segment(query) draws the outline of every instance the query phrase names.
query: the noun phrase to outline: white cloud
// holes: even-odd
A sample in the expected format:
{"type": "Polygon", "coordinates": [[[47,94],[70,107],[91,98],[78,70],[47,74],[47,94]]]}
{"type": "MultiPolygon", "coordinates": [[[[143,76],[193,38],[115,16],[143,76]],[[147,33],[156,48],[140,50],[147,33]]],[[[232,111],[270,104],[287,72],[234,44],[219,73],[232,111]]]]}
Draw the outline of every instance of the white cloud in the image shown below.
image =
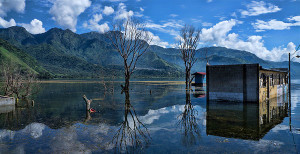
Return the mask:
{"type": "Polygon", "coordinates": [[[92,21],[97,23],[101,20],[103,19],[103,18],[102,14],[94,14],[93,17],[93,19],[89,21],[92,21]]]}
{"type": "Polygon", "coordinates": [[[110,14],[114,13],[114,9],[112,7],[106,6],[105,5],[103,12],[103,14],[108,15],[112,15],[110,14]]]}
{"type": "Polygon", "coordinates": [[[167,42],[162,41],[159,37],[159,36],[154,35],[152,32],[148,31],[147,30],[147,34],[151,37],[149,38],[152,38],[152,42],[151,40],[150,45],[155,45],[160,46],[165,48],[169,46],[169,43],[167,42]]]}
{"type": "Polygon", "coordinates": [[[199,19],[192,18],[191,21],[195,23],[198,23],[203,22],[201,21],[203,20],[199,19]]]}
{"type": "Polygon", "coordinates": [[[209,3],[213,1],[214,0],[207,0],[207,3],[209,3]]]}
{"type": "Polygon", "coordinates": [[[272,19],[274,20],[271,20],[267,22],[260,20],[256,20],[256,23],[252,24],[255,29],[262,30],[280,30],[289,29],[291,25],[290,23],[286,23],[282,21],[277,21],[276,19],[272,19]]]}
{"type": "Polygon", "coordinates": [[[203,21],[202,26],[207,27],[214,25],[213,24],[208,22],[204,22],[203,21]]]}
{"type": "Polygon", "coordinates": [[[180,20],[167,20],[169,21],[164,21],[164,23],[162,24],[156,24],[151,21],[147,22],[145,26],[147,28],[158,31],[170,34],[170,35],[177,36],[179,33],[179,29],[183,27],[184,26],[184,22],[180,20]]]}
{"type": "Polygon", "coordinates": [[[55,21],[64,28],[66,28],[70,29],[75,32],[76,30],[77,18],[80,14],[84,12],[86,8],[90,7],[91,3],[91,1],[89,0],[56,0],[54,3],[54,4],[50,10],[50,14],[52,14],[55,21]]]}
{"type": "Polygon", "coordinates": [[[4,19],[0,17],[0,26],[4,28],[7,28],[12,26],[16,26],[16,23],[14,19],[9,19],[11,20],[7,21],[4,19]]]}
{"type": "Polygon", "coordinates": [[[142,13],[138,12],[134,12],[134,16],[137,17],[143,17],[144,15],[142,13]]]}
{"type": "Polygon", "coordinates": [[[263,1],[252,1],[250,4],[246,5],[247,9],[248,10],[241,10],[241,13],[242,17],[249,16],[257,16],[261,14],[272,13],[277,12],[281,10],[281,8],[270,3],[266,3],[263,1]]]}
{"type": "Polygon", "coordinates": [[[130,17],[134,15],[134,12],[130,10],[131,11],[127,11],[126,9],[126,5],[124,3],[120,3],[118,7],[118,11],[116,12],[116,16],[114,18],[115,20],[122,19],[128,19],[130,17]]]}
{"type": "Polygon", "coordinates": [[[291,22],[286,22],[275,20],[277,19],[273,19],[269,21],[256,20],[256,22],[251,24],[253,25],[253,26],[259,33],[259,31],[270,30],[281,30],[290,29],[291,26],[300,26],[300,16],[295,16],[287,19],[291,22]]]}
{"type": "Polygon", "coordinates": [[[225,36],[226,38],[228,32],[232,30],[232,27],[236,25],[237,24],[237,20],[232,19],[227,21],[224,21],[220,22],[215,25],[212,27],[208,29],[204,28],[201,31],[200,38],[201,36],[201,41],[210,42],[219,42],[221,40],[225,39],[225,36]]]}
{"type": "Polygon", "coordinates": [[[143,13],[144,9],[142,7],[138,8],[140,9],[140,12],[134,12],[134,16],[139,17],[143,17],[144,16],[143,13]]]}
{"type": "Polygon", "coordinates": [[[102,14],[94,14],[92,20],[91,18],[88,22],[84,22],[83,27],[87,28],[91,30],[101,32],[99,33],[104,33],[108,31],[109,31],[110,28],[109,27],[107,23],[99,24],[99,23],[103,18],[102,14]]]}
{"type": "Polygon", "coordinates": [[[287,19],[290,21],[293,21],[300,22],[300,16],[295,16],[287,19]]]}
{"type": "Polygon", "coordinates": [[[0,17],[6,16],[7,14],[7,12],[12,11],[12,10],[20,13],[24,12],[25,6],[25,0],[0,0],[0,17]]]}
{"type": "Polygon", "coordinates": [[[7,21],[3,18],[1,18],[6,16],[8,12],[13,11],[20,12],[18,13],[23,13],[25,8],[25,0],[0,0],[0,26],[4,28],[7,28],[12,26],[16,26],[16,24],[15,20],[11,18],[9,21],[7,21]]]}
{"type": "Polygon", "coordinates": [[[231,15],[232,17],[237,18],[237,16],[236,12],[233,12],[231,15]]]}
{"type": "Polygon", "coordinates": [[[296,46],[295,46],[293,42],[288,43],[287,47],[276,47],[271,50],[269,50],[264,46],[264,42],[262,36],[252,35],[254,36],[249,36],[247,40],[245,41],[239,38],[239,35],[235,33],[228,33],[232,30],[232,26],[233,27],[239,23],[237,20],[231,19],[232,20],[223,21],[218,23],[209,29],[203,28],[200,35],[201,39],[201,42],[209,44],[212,44],[216,46],[220,46],[229,48],[234,49],[247,51],[252,53],[263,59],[267,60],[278,61],[286,60],[286,56],[288,52],[294,51],[296,46]]]}
{"type": "Polygon", "coordinates": [[[173,18],[179,16],[176,14],[170,14],[171,18],[172,16],[173,18]]]}
{"type": "Polygon", "coordinates": [[[42,21],[38,20],[39,19],[35,19],[31,21],[30,24],[21,23],[20,25],[24,27],[27,31],[33,34],[45,33],[43,32],[45,32],[45,28],[43,28],[43,24],[42,21]]]}

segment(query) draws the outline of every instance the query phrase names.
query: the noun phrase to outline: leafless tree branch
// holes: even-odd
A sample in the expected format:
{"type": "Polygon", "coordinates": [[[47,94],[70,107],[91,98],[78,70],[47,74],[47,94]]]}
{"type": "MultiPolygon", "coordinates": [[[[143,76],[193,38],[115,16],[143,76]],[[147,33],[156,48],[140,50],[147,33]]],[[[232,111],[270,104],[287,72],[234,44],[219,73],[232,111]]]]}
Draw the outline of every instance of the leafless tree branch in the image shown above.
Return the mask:
{"type": "Polygon", "coordinates": [[[125,84],[124,90],[128,90],[129,88],[129,82],[130,78],[134,71],[136,67],[136,65],[140,57],[146,52],[149,47],[150,43],[153,40],[145,30],[145,25],[136,20],[129,18],[129,19],[117,22],[118,23],[113,24],[113,30],[109,32],[108,33],[108,37],[115,48],[123,59],[124,66],[125,84]]]}
{"type": "Polygon", "coordinates": [[[188,25],[184,25],[186,26],[182,28],[180,32],[181,38],[179,41],[179,46],[181,57],[184,62],[186,77],[186,89],[190,89],[191,85],[191,72],[190,72],[197,60],[196,55],[197,47],[199,42],[200,36],[200,32],[199,28],[197,31],[193,26],[188,25]]]}

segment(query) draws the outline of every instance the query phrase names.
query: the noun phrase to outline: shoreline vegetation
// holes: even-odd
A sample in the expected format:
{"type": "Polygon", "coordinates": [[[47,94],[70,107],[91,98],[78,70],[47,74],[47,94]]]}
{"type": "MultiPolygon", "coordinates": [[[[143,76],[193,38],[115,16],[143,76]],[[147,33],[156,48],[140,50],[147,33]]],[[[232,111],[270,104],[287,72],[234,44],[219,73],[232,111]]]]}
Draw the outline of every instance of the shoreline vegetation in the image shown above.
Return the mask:
{"type": "MultiPolygon", "coordinates": [[[[64,80],[58,79],[60,80],[40,80],[39,83],[98,83],[100,84],[104,82],[109,82],[120,83],[124,83],[124,81],[116,80],[104,80],[106,81],[100,80],[89,80],[91,81],[87,80],[64,80]]],[[[185,84],[185,82],[183,79],[178,81],[174,80],[176,81],[165,80],[161,81],[161,80],[154,81],[146,80],[145,81],[139,80],[132,80],[129,82],[134,83],[156,83],[173,84],[185,84]]]]}

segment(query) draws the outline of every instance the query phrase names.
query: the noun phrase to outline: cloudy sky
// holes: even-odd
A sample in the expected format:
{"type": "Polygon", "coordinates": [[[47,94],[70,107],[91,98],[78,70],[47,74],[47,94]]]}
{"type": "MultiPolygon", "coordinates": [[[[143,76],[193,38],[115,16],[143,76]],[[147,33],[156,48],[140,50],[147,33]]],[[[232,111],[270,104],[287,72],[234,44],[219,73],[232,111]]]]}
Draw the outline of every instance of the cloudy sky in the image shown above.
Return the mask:
{"type": "Polygon", "coordinates": [[[201,29],[201,41],[199,47],[218,46],[248,51],[254,53],[259,57],[267,60],[280,61],[287,60],[287,52],[294,52],[300,43],[300,0],[272,0],[262,1],[228,0],[0,0],[0,27],[6,28],[12,26],[21,26],[27,29],[30,33],[35,34],[42,33],[54,27],[58,27],[64,29],[69,29],[79,34],[94,31],[102,33],[109,31],[113,21],[127,18],[130,16],[138,18],[144,21],[149,32],[153,37],[152,44],[158,45],[164,47],[175,47],[177,41],[179,30],[186,24],[191,24],[201,29]]]}

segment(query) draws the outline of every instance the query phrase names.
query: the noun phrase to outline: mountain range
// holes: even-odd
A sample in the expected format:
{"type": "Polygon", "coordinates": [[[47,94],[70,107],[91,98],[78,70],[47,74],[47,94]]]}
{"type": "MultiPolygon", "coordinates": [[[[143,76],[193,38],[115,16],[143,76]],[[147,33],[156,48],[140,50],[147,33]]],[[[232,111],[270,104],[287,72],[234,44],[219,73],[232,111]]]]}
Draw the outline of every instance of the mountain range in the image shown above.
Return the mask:
{"type": "MultiPolygon", "coordinates": [[[[100,77],[123,76],[123,61],[118,53],[111,44],[107,37],[107,33],[103,34],[92,32],[81,34],[77,34],[68,29],[64,30],[57,28],[53,28],[46,32],[41,34],[30,34],[24,27],[13,27],[0,29],[0,58],[5,57],[15,57],[8,59],[13,59],[23,66],[33,70],[42,77],[71,78],[98,78],[100,77]],[[6,55],[10,52],[10,56],[6,55]]],[[[135,77],[182,77],[184,71],[183,63],[180,57],[179,49],[171,48],[163,48],[155,45],[151,45],[148,50],[141,58],[137,64],[136,72],[134,74],[135,77]]],[[[266,68],[277,68],[288,67],[288,62],[275,62],[263,60],[251,53],[244,51],[229,49],[221,47],[200,48],[196,56],[198,60],[194,66],[192,71],[205,71],[207,60],[210,65],[227,64],[242,64],[257,63],[266,68]]],[[[300,63],[292,62],[292,75],[300,75],[300,70],[294,68],[299,68],[300,63]]]]}

